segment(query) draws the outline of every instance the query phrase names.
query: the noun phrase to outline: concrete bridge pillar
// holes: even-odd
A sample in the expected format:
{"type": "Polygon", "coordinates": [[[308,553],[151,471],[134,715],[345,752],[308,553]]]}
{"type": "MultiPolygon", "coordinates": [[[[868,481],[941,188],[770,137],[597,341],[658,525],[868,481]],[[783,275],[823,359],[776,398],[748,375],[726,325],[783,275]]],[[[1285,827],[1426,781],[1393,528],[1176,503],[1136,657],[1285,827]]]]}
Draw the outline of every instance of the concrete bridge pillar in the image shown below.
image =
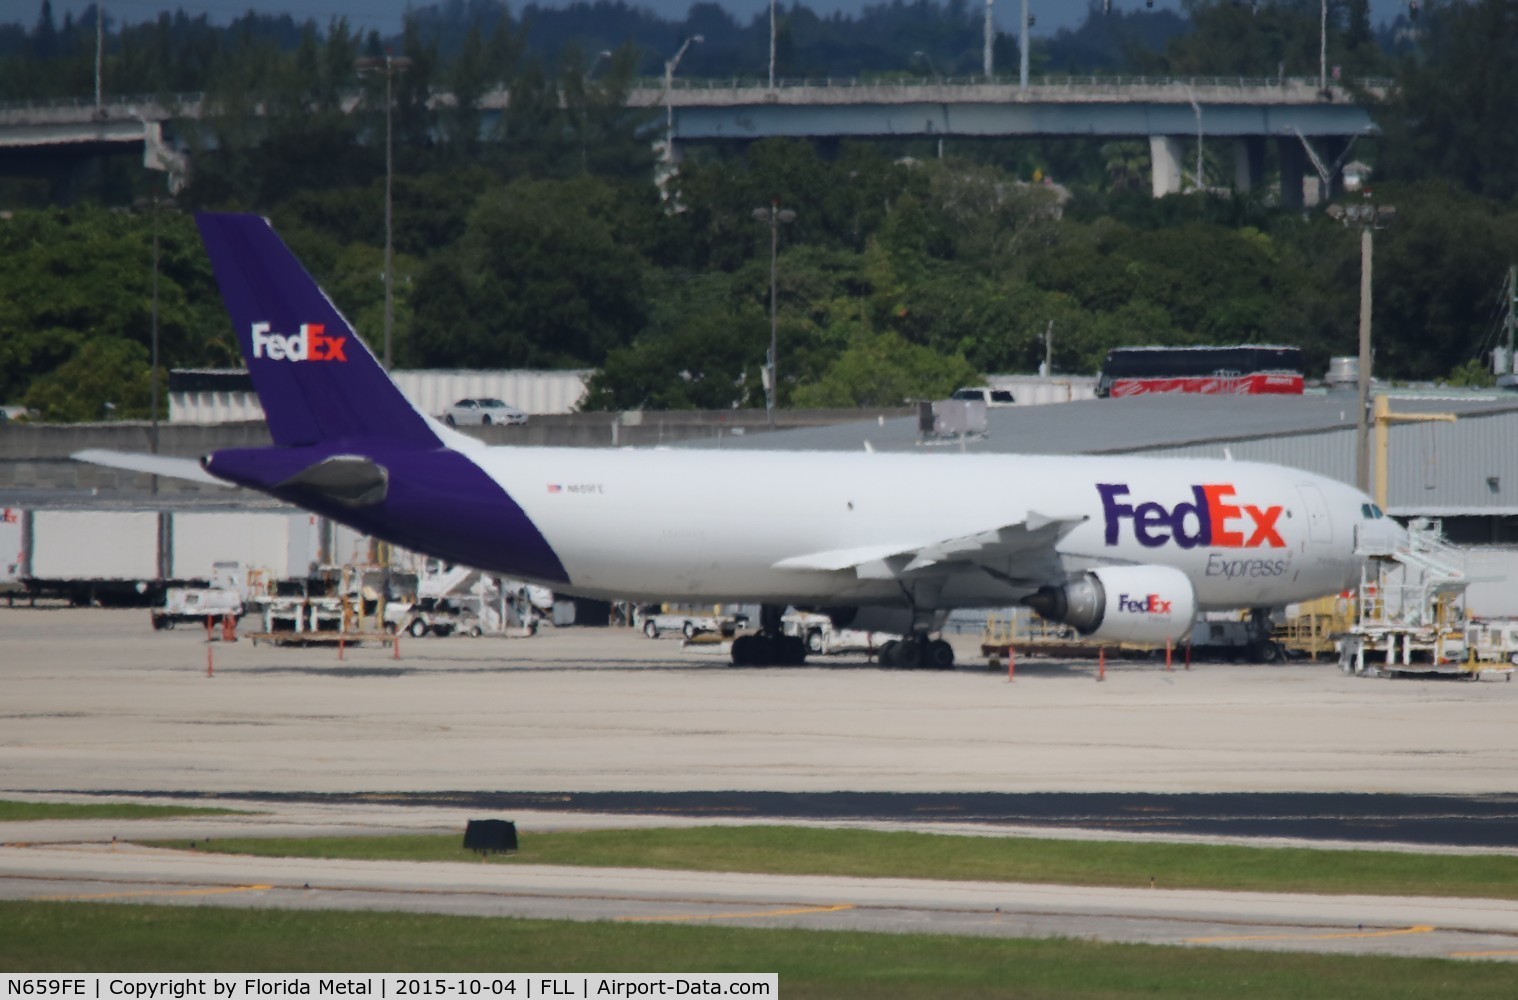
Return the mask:
{"type": "Polygon", "coordinates": [[[1299,139],[1295,135],[1276,138],[1277,148],[1280,163],[1281,187],[1281,203],[1284,208],[1299,209],[1304,208],[1303,185],[1307,169],[1307,157],[1299,139]]]}
{"type": "Polygon", "coordinates": [[[1182,139],[1171,136],[1150,136],[1150,142],[1152,173],[1152,192],[1155,199],[1181,191],[1182,170],[1181,166],[1182,152],[1182,139]]]}
{"type": "Polygon", "coordinates": [[[1263,180],[1265,145],[1264,137],[1242,137],[1234,140],[1235,179],[1234,187],[1237,192],[1246,193],[1255,189],[1263,180]]]}

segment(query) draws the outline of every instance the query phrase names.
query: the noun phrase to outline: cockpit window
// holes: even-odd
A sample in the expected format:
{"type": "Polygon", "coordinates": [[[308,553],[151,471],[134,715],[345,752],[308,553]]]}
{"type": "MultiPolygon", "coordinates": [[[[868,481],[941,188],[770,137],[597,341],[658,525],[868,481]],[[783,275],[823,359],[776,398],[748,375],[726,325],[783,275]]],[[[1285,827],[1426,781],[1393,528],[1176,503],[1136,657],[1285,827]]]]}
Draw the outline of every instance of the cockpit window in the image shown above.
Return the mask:
{"type": "Polygon", "coordinates": [[[1384,513],[1375,503],[1366,503],[1362,505],[1362,517],[1365,519],[1380,519],[1385,517],[1384,513]]]}

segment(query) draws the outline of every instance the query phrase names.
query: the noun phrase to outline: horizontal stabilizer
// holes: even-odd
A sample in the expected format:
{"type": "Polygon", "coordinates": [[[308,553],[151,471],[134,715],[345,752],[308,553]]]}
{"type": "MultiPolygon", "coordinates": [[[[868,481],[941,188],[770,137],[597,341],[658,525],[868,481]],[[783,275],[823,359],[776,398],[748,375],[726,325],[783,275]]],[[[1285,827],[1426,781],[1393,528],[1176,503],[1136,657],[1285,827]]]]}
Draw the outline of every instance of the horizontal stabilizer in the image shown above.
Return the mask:
{"type": "Polygon", "coordinates": [[[204,469],[199,460],[142,453],[120,452],[102,449],[87,449],[71,454],[73,459],[91,464],[160,476],[231,488],[237,485],[210,474],[204,469]]]}

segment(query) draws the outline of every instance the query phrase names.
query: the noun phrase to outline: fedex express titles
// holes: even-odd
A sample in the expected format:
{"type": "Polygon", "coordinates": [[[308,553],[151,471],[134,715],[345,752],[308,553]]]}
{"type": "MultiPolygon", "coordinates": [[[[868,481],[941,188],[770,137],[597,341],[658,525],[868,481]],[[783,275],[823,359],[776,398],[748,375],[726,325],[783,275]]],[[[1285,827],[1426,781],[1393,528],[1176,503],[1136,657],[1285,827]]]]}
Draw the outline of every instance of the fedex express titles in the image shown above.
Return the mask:
{"type": "MultiPolygon", "coordinates": [[[[1283,549],[1287,546],[1276,525],[1285,510],[1282,505],[1260,506],[1237,502],[1235,486],[1226,483],[1194,484],[1191,488],[1193,502],[1179,502],[1172,507],[1153,501],[1131,503],[1129,485],[1118,483],[1096,484],[1103,503],[1106,545],[1119,545],[1124,522],[1129,522],[1133,538],[1146,548],[1157,548],[1173,542],[1179,549],[1283,549]]],[[[1290,559],[1258,558],[1266,553],[1250,553],[1248,557],[1231,558],[1223,552],[1209,552],[1205,575],[1228,579],[1274,577],[1285,573],[1290,559]]]]}

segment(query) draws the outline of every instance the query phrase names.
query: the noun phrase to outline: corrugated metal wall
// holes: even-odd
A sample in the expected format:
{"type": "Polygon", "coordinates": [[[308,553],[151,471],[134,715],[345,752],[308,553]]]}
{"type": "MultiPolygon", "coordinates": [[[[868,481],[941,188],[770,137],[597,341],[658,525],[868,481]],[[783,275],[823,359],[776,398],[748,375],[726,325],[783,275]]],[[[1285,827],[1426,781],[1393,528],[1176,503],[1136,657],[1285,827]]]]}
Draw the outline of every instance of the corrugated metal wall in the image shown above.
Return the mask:
{"type": "MultiPolygon", "coordinates": [[[[531,414],[562,414],[574,412],[585,392],[590,370],[543,371],[530,370],[477,371],[473,370],[418,370],[392,372],[396,384],[423,412],[436,416],[459,399],[474,397],[498,398],[531,414]]],[[[198,391],[170,393],[169,422],[201,424],[264,420],[264,413],[255,395],[247,392],[198,391]]]]}
{"type": "Polygon", "coordinates": [[[585,394],[585,383],[592,373],[588,370],[556,371],[512,370],[504,371],[399,371],[392,373],[397,385],[424,412],[435,416],[460,399],[474,397],[494,397],[531,414],[559,414],[573,412],[585,394]]]}
{"type": "MultiPolygon", "coordinates": [[[[1481,516],[1518,514],[1518,412],[1500,412],[1489,415],[1466,415],[1454,423],[1397,423],[1389,428],[1388,511],[1433,516],[1481,516]]],[[[1236,460],[1262,461],[1298,468],[1352,483],[1355,478],[1356,433],[1351,429],[1251,440],[1209,442],[1202,445],[1146,450],[1142,454],[1185,457],[1222,457],[1225,447],[1236,460]]],[[[1372,436],[1372,471],[1376,461],[1372,436]]]]}

